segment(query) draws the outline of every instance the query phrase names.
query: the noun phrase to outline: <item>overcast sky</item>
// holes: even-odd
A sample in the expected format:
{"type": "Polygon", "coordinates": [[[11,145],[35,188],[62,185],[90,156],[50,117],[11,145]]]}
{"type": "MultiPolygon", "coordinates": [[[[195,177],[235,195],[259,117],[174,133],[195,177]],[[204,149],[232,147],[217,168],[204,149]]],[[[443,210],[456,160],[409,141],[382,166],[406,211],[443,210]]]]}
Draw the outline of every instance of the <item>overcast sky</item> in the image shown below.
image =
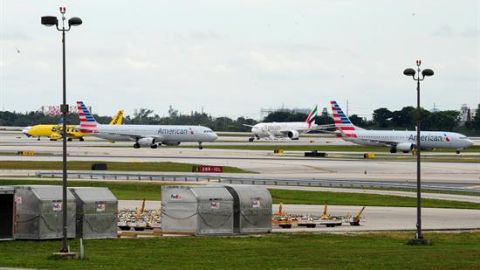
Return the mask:
{"type": "Polygon", "coordinates": [[[415,67],[415,59],[422,59],[424,68],[432,68],[436,74],[422,83],[422,106],[431,109],[434,105],[441,110],[458,109],[463,103],[475,108],[480,101],[480,0],[474,0],[409,0],[399,1],[377,0],[353,1],[291,0],[261,0],[121,1],[52,1],[0,0],[0,109],[23,112],[61,103],[61,33],[39,24],[42,15],[59,15],[58,6],[67,6],[67,18],[77,16],[82,18],[84,24],[67,32],[67,102],[83,100],[99,114],[108,115],[123,107],[129,115],[136,108],[146,107],[166,116],[170,104],[183,113],[203,110],[215,116],[260,118],[260,108],[327,106],[329,100],[337,100],[344,108],[348,99],[350,113],[370,117],[373,110],[380,107],[396,110],[416,103],[415,81],[401,74],[406,67],[415,67]]]}

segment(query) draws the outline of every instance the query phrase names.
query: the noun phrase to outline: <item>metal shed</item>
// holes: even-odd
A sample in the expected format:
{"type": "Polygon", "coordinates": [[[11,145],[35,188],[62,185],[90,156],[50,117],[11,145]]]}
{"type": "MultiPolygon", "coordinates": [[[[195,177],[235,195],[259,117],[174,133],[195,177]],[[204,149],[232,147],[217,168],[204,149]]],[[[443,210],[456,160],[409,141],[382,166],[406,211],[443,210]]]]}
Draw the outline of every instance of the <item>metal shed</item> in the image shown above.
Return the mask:
{"type": "Polygon", "coordinates": [[[108,188],[100,187],[77,187],[68,189],[75,195],[76,202],[76,236],[88,239],[94,239],[117,238],[117,224],[118,200],[108,188]]]}
{"type": "Polygon", "coordinates": [[[175,232],[192,233],[198,235],[233,234],[233,196],[222,186],[162,186],[162,216],[161,221],[163,231],[170,232],[175,232]]]}
{"type": "MultiPolygon", "coordinates": [[[[16,216],[16,226],[15,239],[60,239],[63,235],[63,217],[62,186],[37,185],[30,186],[15,186],[16,216]]],[[[75,216],[76,212],[74,196],[67,189],[67,236],[71,238],[75,237],[75,216]]]]}
{"type": "Polygon", "coordinates": [[[0,186],[0,240],[13,240],[14,234],[15,209],[14,198],[14,188],[11,186],[0,186]]]}
{"type": "Polygon", "coordinates": [[[269,191],[265,188],[257,186],[243,185],[225,185],[226,189],[231,193],[234,199],[234,233],[267,233],[272,231],[272,199],[269,191]]]}

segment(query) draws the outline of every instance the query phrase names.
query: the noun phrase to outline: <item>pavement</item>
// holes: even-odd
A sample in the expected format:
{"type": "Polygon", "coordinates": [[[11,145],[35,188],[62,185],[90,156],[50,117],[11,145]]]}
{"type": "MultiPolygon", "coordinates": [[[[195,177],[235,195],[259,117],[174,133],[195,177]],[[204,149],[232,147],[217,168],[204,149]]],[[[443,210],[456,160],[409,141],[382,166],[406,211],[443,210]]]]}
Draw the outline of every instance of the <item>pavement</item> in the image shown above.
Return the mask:
{"type": "MultiPolygon", "coordinates": [[[[307,228],[275,229],[276,232],[298,232],[302,231],[317,232],[346,232],[369,231],[383,231],[412,230],[416,229],[416,207],[381,207],[367,206],[363,214],[363,218],[360,226],[353,226],[345,225],[329,228],[322,226],[315,228],[307,228]]],[[[458,209],[430,208],[422,208],[422,226],[424,230],[476,230],[480,229],[480,210],[458,209]]],[[[284,204],[282,210],[289,214],[314,215],[320,216],[323,211],[324,205],[296,205],[284,204]]],[[[339,216],[354,215],[362,208],[359,206],[345,206],[329,205],[328,208],[330,215],[339,216]]],[[[119,209],[133,209],[141,207],[142,201],[138,200],[119,200],[119,209]]],[[[145,209],[161,209],[161,201],[146,201],[145,209]]],[[[274,212],[278,211],[278,205],[274,204],[271,209],[274,212]]]]}

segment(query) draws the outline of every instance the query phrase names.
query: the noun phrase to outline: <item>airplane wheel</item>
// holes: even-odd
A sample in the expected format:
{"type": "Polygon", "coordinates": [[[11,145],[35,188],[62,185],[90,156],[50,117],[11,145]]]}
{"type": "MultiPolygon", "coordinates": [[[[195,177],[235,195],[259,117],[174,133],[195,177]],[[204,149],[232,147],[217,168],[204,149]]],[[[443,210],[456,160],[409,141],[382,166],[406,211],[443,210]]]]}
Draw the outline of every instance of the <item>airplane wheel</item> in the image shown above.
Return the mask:
{"type": "Polygon", "coordinates": [[[250,137],[248,141],[250,142],[253,142],[254,140],[254,138],[252,137],[251,138],[250,137]]]}
{"type": "Polygon", "coordinates": [[[72,138],[67,138],[67,141],[72,141],[72,138]]]}
{"type": "Polygon", "coordinates": [[[79,141],[83,141],[82,142],[85,140],[83,139],[85,138],[81,137],[80,136],[79,141]]]}
{"type": "Polygon", "coordinates": [[[458,150],[457,149],[456,154],[460,154],[460,151],[458,150]]]}
{"type": "Polygon", "coordinates": [[[159,146],[156,144],[154,144],[150,146],[152,149],[155,149],[159,146]]]}
{"type": "Polygon", "coordinates": [[[137,143],[136,143],[132,146],[136,149],[140,148],[140,145],[137,143]]]}

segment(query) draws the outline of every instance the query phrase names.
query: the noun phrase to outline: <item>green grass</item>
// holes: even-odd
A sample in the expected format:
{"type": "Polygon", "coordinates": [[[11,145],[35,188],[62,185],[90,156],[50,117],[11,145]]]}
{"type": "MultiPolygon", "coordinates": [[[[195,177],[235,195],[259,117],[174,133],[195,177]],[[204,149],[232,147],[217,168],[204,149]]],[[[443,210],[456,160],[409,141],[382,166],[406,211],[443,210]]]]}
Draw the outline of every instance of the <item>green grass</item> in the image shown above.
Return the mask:
{"type": "MultiPolygon", "coordinates": [[[[160,195],[162,183],[129,182],[118,182],[120,181],[110,182],[108,180],[102,181],[81,181],[83,180],[76,181],[68,180],[68,186],[75,187],[107,187],[113,192],[118,199],[127,200],[138,200],[142,199],[153,200],[160,200],[162,195],[160,195]]],[[[62,180],[10,180],[0,179],[0,185],[40,185],[38,184],[47,185],[62,185],[62,180]]]]}
{"type": "MultiPolygon", "coordinates": [[[[407,197],[371,194],[349,193],[344,193],[313,191],[290,190],[270,189],[274,203],[321,205],[328,201],[328,205],[383,206],[410,207],[416,206],[416,199],[407,197]]],[[[75,181],[69,180],[69,186],[107,187],[116,195],[118,199],[127,200],[139,200],[143,199],[152,200],[161,200],[160,192],[161,186],[165,183],[151,182],[111,182],[107,180],[103,181],[75,181]]],[[[448,208],[480,209],[480,204],[465,202],[450,201],[429,199],[422,199],[423,207],[448,208]]],[[[61,180],[6,180],[0,180],[0,185],[35,184],[61,185],[61,180]]],[[[182,182],[178,184],[186,184],[182,182]]]]}
{"type": "MultiPolygon", "coordinates": [[[[141,239],[85,240],[86,260],[58,260],[51,257],[52,252],[58,251],[61,246],[61,241],[24,241],[0,242],[0,266],[57,269],[191,269],[199,270],[204,269],[348,269],[356,270],[363,269],[421,269],[425,270],[450,269],[479,269],[480,261],[480,232],[444,234],[428,233],[424,235],[434,243],[428,246],[410,246],[405,243],[413,237],[413,233],[389,233],[350,235],[318,234],[272,234],[263,236],[227,237],[180,237],[141,239]]],[[[78,251],[78,241],[70,241],[71,249],[78,251]]]]}
{"type": "MultiPolygon", "coordinates": [[[[371,194],[355,193],[326,192],[322,191],[306,191],[292,190],[270,189],[270,192],[275,203],[281,202],[287,204],[305,204],[320,205],[326,202],[330,205],[352,205],[379,206],[402,207],[416,207],[416,198],[396,196],[371,194]]],[[[480,209],[480,204],[467,202],[448,201],[444,200],[428,199],[422,198],[422,207],[441,208],[452,208],[475,209],[480,209]]]]}
{"type": "MultiPolygon", "coordinates": [[[[192,172],[192,166],[197,164],[166,162],[115,162],[93,161],[68,161],[68,170],[91,170],[92,163],[106,163],[108,167],[108,170],[115,171],[134,171],[177,172],[192,172]]],[[[62,161],[3,161],[0,164],[0,169],[18,169],[22,170],[26,169],[39,170],[62,170],[62,161]]],[[[224,166],[224,172],[227,173],[252,173],[251,172],[235,167],[224,166]]]]}
{"type": "MultiPolygon", "coordinates": [[[[389,148],[387,147],[359,146],[361,145],[318,145],[314,144],[308,145],[283,145],[281,144],[261,145],[253,143],[252,144],[242,145],[207,145],[203,148],[218,149],[225,149],[248,150],[265,150],[272,151],[275,149],[283,149],[286,151],[309,151],[313,150],[324,151],[333,151],[364,152],[389,152],[389,148]]],[[[464,152],[473,152],[480,153],[480,146],[476,145],[461,151],[464,152]]],[[[455,149],[437,149],[432,152],[446,152],[451,153],[455,152],[455,149]]],[[[192,148],[196,146],[179,146],[181,147],[192,148]]]]}

